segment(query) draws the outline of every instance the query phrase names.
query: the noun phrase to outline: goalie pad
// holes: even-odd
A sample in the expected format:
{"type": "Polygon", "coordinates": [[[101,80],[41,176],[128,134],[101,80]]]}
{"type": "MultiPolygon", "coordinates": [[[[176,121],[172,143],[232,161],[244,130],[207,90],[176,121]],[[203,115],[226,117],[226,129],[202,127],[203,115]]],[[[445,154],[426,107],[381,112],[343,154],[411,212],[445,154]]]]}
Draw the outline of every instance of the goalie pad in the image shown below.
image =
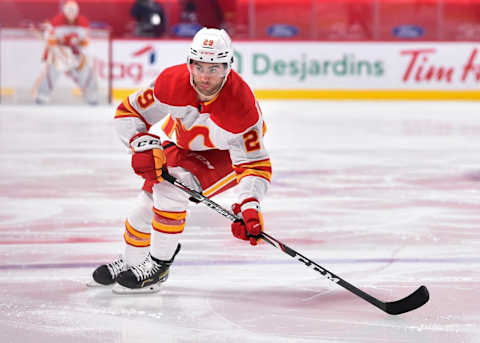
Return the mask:
{"type": "Polygon", "coordinates": [[[84,54],[74,55],[70,48],[56,45],[49,47],[48,53],[43,73],[38,79],[35,84],[32,92],[38,103],[47,103],[60,75],[64,74],[71,78],[80,89],[84,100],[89,104],[94,105],[98,103],[98,95],[99,91],[98,82],[92,66],[84,54]]]}
{"type": "Polygon", "coordinates": [[[85,58],[85,55],[79,53],[75,54],[71,47],[67,46],[57,45],[51,45],[48,49],[48,53],[45,62],[54,66],[56,71],[60,72],[60,73],[69,71],[79,67],[82,63],[85,58]]]}

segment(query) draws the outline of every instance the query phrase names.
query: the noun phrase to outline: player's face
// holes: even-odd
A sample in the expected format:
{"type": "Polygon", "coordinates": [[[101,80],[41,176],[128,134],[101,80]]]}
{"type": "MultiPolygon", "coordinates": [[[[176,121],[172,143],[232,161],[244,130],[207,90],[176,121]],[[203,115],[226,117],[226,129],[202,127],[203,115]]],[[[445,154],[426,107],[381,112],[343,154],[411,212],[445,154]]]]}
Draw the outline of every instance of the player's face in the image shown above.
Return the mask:
{"type": "Polygon", "coordinates": [[[71,1],[69,1],[64,5],[63,12],[65,16],[69,22],[74,22],[76,18],[78,15],[79,9],[77,4],[71,1]]]}
{"type": "Polygon", "coordinates": [[[221,85],[226,74],[227,68],[225,64],[217,63],[209,63],[203,62],[193,61],[191,65],[191,71],[193,78],[194,83],[197,88],[205,95],[212,95],[216,93],[221,85]]]}

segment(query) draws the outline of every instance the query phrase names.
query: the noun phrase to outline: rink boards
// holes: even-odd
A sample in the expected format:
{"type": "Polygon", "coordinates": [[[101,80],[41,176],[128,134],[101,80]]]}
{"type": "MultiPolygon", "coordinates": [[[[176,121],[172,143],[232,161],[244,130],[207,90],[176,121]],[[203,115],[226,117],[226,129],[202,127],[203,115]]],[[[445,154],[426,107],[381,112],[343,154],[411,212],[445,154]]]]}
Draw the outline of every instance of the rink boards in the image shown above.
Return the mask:
{"type": "MultiPolygon", "coordinates": [[[[480,45],[476,42],[377,42],[373,43],[355,42],[332,43],[311,41],[236,41],[234,69],[250,84],[259,99],[362,99],[405,100],[480,100],[478,88],[480,77],[480,45]]],[[[137,89],[148,86],[164,68],[185,61],[189,40],[147,40],[116,39],[111,42],[111,56],[108,51],[108,41],[90,45],[89,50],[98,79],[106,93],[112,93],[114,100],[119,100],[137,89]]],[[[9,86],[7,82],[21,83],[23,88],[30,88],[39,72],[40,53],[32,54],[32,41],[27,44],[21,40],[1,40],[2,59],[2,96],[8,96],[16,86],[9,86]],[[19,56],[33,58],[35,62],[21,63],[21,70],[4,69],[5,61],[13,58],[11,51],[22,51],[19,56]]],[[[61,80],[64,89],[71,87],[64,83],[69,81],[61,80]]],[[[36,44],[41,47],[42,42],[37,39],[36,44]]]]}

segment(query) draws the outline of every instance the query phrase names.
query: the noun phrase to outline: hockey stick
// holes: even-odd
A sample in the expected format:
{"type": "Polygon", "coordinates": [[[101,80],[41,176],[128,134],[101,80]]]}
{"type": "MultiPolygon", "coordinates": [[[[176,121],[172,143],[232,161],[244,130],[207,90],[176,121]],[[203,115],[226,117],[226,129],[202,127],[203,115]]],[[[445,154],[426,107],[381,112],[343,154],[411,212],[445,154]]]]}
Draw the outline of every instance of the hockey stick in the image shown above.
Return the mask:
{"type": "MultiPolygon", "coordinates": [[[[397,301],[389,302],[383,302],[376,298],[368,294],[336,275],[289,247],[265,232],[259,236],[267,242],[308,267],[316,271],[329,280],[339,285],[385,312],[392,315],[400,314],[411,311],[420,307],[426,303],[429,299],[429,293],[426,287],[422,285],[418,289],[408,296],[397,301]]],[[[196,202],[202,203],[234,222],[243,221],[239,217],[203,195],[199,192],[190,188],[169,174],[164,170],[161,176],[168,182],[187,193],[191,196],[190,200],[196,202]]]]}

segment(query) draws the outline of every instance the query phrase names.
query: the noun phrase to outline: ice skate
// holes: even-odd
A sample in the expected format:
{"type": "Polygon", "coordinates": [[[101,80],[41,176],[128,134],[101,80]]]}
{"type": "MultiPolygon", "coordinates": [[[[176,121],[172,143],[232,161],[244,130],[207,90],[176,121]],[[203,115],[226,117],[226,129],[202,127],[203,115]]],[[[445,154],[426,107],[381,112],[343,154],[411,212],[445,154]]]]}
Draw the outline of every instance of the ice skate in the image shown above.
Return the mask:
{"type": "Polygon", "coordinates": [[[37,94],[37,96],[35,98],[35,103],[39,105],[47,105],[49,102],[49,98],[46,96],[42,96],[37,94]]]}
{"type": "Polygon", "coordinates": [[[160,285],[168,279],[169,273],[169,268],[173,262],[175,257],[180,250],[181,246],[179,243],[175,252],[171,259],[166,261],[158,260],[154,258],[149,254],[144,261],[139,265],[130,267],[119,275],[117,279],[117,284],[113,287],[112,291],[117,294],[146,294],[155,293],[160,290],[160,285]]]}
{"type": "Polygon", "coordinates": [[[104,264],[96,268],[92,275],[92,280],[86,286],[93,287],[100,287],[109,286],[113,285],[116,281],[121,272],[127,270],[127,266],[124,260],[121,257],[108,264],[104,264]]]}

